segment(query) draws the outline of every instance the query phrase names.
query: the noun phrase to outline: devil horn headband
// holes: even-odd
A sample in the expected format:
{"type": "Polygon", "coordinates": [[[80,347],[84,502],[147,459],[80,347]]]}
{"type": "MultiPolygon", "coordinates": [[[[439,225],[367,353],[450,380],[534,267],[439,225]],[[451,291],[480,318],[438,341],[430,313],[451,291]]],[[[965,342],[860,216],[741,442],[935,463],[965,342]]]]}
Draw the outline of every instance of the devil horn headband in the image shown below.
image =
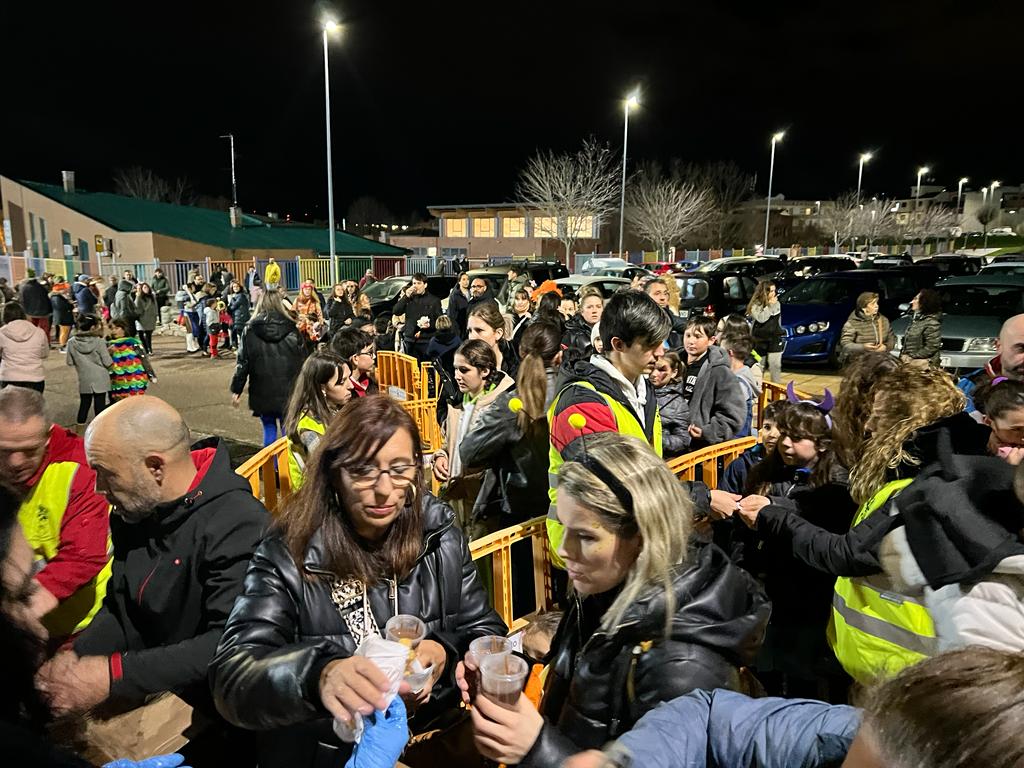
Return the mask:
{"type": "Polygon", "coordinates": [[[828,388],[825,389],[822,401],[819,403],[810,399],[802,400],[796,395],[795,391],[794,382],[791,380],[788,384],[786,389],[788,401],[794,404],[806,403],[811,405],[818,409],[825,417],[830,429],[832,426],[832,421],[829,415],[835,404],[834,396],[828,388]]]}

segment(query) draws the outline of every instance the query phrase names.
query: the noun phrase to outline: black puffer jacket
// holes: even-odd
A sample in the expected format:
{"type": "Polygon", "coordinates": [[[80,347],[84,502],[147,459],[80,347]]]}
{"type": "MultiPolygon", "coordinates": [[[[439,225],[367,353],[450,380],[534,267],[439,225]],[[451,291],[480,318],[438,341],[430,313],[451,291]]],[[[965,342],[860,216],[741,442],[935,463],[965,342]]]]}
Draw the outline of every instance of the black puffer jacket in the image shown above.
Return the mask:
{"type": "Polygon", "coordinates": [[[690,425],[689,405],[686,400],[683,390],[685,382],[681,380],[654,389],[662,424],[662,434],[663,454],[666,459],[676,457],[685,453],[689,447],[691,439],[688,429],[690,425]]]}
{"type": "Polygon", "coordinates": [[[306,349],[295,323],[284,315],[264,312],[253,318],[245,329],[241,351],[237,359],[236,369],[229,388],[233,394],[241,395],[247,380],[249,384],[249,405],[255,415],[283,415],[293,386],[306,355],[306,349]]]}
{"type": "Polygon", "coordinates": [[[915,313],[903,337],[903,344],[900,357],[914,360],[923,359],[935,366],[939,366],[942,341],[941,313],[925,314],[915,313]]]}
{"type": "Polygon", "coordinates": [[[666,604],[662,588],[653,588],[631,605],[617,627],[609,635],[599,629],[600,617],[611,603],[612,595],[597,596],[573,603],[563,618],[552,645],[551,663],[543,706],[545,725],[521,766],[555,766],[575,752],[600,746],[629,729],[646,713],[659,704],[697,689],[738,688],[740,666],[751,664],[759,649],[771,608],[758,584],[746,573],[730,563],[724,552],[712,545],[692,548],[690,562],[674,570],[675,611],[668,640],[664,639],[666,604]]]}
{"type": "MultiPolygon", "coordinates": [[[[297,566],[279,536],[272,534],[257,548],[246,576],[243,593],[236,602],[209,673],[217,708],[231,723],[261,732],[260,768],[344,765],[350,749],[333,734],[331,717],[319,701],[319,675],[330,660],[350,657],[358,646],[331,597],[333,575],[325,569],[321,534],[314,535],[301,568],[297,566]]],[[[505,625],[491,608],[466,543],[449,507],[427,493],[423,501],[424,535],[423,550],[412,572],[394,588],[384,581],[368,588],[369,605],[380,629],[396,612],[418,615],[427,625],[428,636],[447,649],[446,673],[433,689],[432,701],[421,708],[410,723],[414,730],[445,712],[458,711],[458,695],[454,683],[454,668],[474,637],[507,633],[505,625]]],[[[345,614],[361,609],[362,601],[357,601],[345,614]]]]}
{"type": "Polygon", "coordinates": [[[19,299],[27,316],[32,317],[49,317],[52,312],[48,288],[35,278],[27,278],[20,287],[19,299]]]}
{"type": "Polygon", "coordinates": [[[587,323],[578,313],[568,320],[565,324],[565,328],[562,343],[567,349],[574,350],[582,352],[590,346],[591,342],[592,326],[587,323]]]}

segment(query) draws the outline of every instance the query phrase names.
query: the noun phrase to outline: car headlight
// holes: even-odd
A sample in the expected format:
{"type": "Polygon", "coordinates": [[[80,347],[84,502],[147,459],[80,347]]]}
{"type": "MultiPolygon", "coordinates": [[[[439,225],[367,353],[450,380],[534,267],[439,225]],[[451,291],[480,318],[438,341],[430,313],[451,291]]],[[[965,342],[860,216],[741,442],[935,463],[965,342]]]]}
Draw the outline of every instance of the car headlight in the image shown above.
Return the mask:
{"type": "Polygon", "coordinates": [[[802,325],[798,325],[795,329],[796,334],[802,334],[806,333],[806,327],[802,325]]]}
{"type": "Polygon", "coordinates": [[[825,321],[817,322],[808,325],[808,331],[812,333],[816,333],[821,332],[828,330],[829,326],[829,322],[825,321]]]}
{"type": "Polygon", "coordinates": [[[995,353],[997,338],[969,338],[964,348],[964,352],[978,352],[995,353]]]}

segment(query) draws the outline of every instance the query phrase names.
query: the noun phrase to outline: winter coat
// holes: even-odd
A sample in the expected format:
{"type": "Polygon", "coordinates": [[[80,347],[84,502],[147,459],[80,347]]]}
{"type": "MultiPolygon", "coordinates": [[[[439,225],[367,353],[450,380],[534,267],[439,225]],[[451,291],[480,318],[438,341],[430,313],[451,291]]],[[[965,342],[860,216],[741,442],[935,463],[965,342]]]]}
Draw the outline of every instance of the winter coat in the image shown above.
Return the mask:
{"type": "Polygon", "coordinates": [[[690,422],[704,430],[701,438],[692,440],[691,449],[722,443],[738,436],[747,416],[747,398],[731,369],[727,352],[716,346],[710,346],[707,351],[708,359],[700,368],[690,401],[690,422]]]}
{"type": "MultiPolygon", "coordinates": [[[[210,669],[210,682],[219,710],[228,721],[264,735],[260,758],[261,768],[343,765],[351,748],[341,743],[332,731],[332,719],[319,700],[317,680],[327,662],[352,656],[360,641],[352,628],[363,613],[359,585],[344,581],[339,591],[350,585],[354,594],[338,608],[331,594],[338,580],[327,568],[321,532],[315,533],[301,564],[296,564],[279,535],[271,534],[258,546],[246,575],[244,592],[237,601],[210,669]]],[[[386,577],[366,588],[370,610],[377,626],[382,629],[387,620],[398,613],[416,614],[427,626],[427,637],[441,644],[448,654],[445,672],[432,691],[432,701],[422,706],[409,723],[417,731],[444,712],[457,711],[459,698],[454,685],[454,669],[475,637],[506,634],[507,629],[490,605],[464,538],[449,507],[423,491],[423,546],[415,565],[397,584],[386,577]]]]}
{"type": "Polygon", "coordinates": [[[510,337],[511,346],[518,351],[521,342],[522,336],[531,323],[532,317],[531,312],[527,312],[522,315],[511,314],[510,318],[512,329],[510,337]]]}
{"type": "Polygon", "coordinates": [[[435,321],[442,313],[440,300],[428,292],[410,297],[404,296],[397,301],[393,310],[394,315],[405,315],[405,322],[403,335],[407,343],[418,341],[427,342],[433,335],[435,321]],[[417,324],[420,318],[426,316],[430,322],[426,328],[420,329],[417,324]]]}
{"type": "Polygon", "coordinates": [[[880,313],[874,316],[868,316],[858,309],[851,314],[843,327],[839,343],[841,358],[848,359],[853,355],[865,352],[865,344],[884,344],[886,351],[891,351],[895,345],[895,335],[887,318],[880,313]]]}
{"type": "Polygon", "coordinates": [[[761,355],[773,353],[780,353],[784,350],[786,333],[781,324],[781,304],[777,301],[767,306],[754,309],[750,314],[753,321],[751,332],[754,340],[754,350],[761,355]]]}
{"type": "Polygon", "coordinates": [[[562,345],[569,350],[575,350],[582,351],[587,349],[591,343],[592,326],[585,321],[582,316],[577,314],[568,320],[565,324],[564,334],[562,340],[562,345]]]}
{"type": "Polygon", "coordinates": [[[19,300],[27,316],[32,317],[50,317],[52,310],[47,287],[34,278],[27,278],[20,287],[19,300]]]}
{"type": "Polygon", "coordinates": [[[460,336],[465,337],[467,330],[469,297],[462,293],[461,289],[457,285],[453,287],[449,297],[446,313],[453,323],[454,329],[458,332],[460,336]]]}
{"type": "Polygon", "coordinates": [[[232,293],[227,295],[227,307],[228,311],[231,315],[234,327],[237,332],[241,332],[245,325],[249,322],[251,311],[251,306],[249,296],[245,291],[237,293],[232,293]]]}
{"type": "Polygon", "coordinates": [[[279,285],[281,281],[281,268],[279,264],[275,262],[268,262],[265,268],[263,280],[268,289],[270,289],[279,285]]]}
{"type": "Polygon", "coordinates": [[[685,398],[683,391],[684,382],[679,380],[654,389],[662,424],[662,433],[663,455],[667,459],[679,456],[687,452],[691,439],[688,429],[690,424],[690,407],[685,398]]]}
{"type": "Polygon", "coordinates": [[[503,312],[511,313],[516,293],[527,285],[528,279],[527,275],[520,275],[512,280],[507,280],[499,292],[497,300],[503,312]]]}
{"type": "MultiPolygon", "coordinates": [[[[547,490],[549,457],[548,453],[549,437],[546,417],[535,420],[525,434],[519,427],[517,414],[508,407],[516,392],[510,389],[498,396],[491,407],[477,417],[472,430],[467,433],[459,447],[462,465],[469,471],[487,469],[473,508],[473,518],[479,519],[502,515],[502,527],[523,522],[542,513],[549,503],[547,490]]],[[[548,368],[545,412],[556,394],[556,371],[548,368]]]]}
{"type": "Polygon", "coordinates": [[[242,347],[237,359],[236,369],[230,385],[230,391],[239,396],[249,381],[249,406],[255,415],[283,415],[295,381],[306,356],[306,347],[293,320],[281,314],[263,312],[256,315],[249,323],[244,333],[242,347]]]}
{"type": "Polygon", "coordinates": [[[155,330],[158,320],[158,306],[155,298],[141,294],[137,294],[132,302],[136,315],[136,320],[142,331],[152,332],[155,330]]]}
{"type": "Polygon", "coordinates": [[[515,380],[506,375],[500,375],[493,384],[472,402],[464,400],[460,407],[449,407],[445,427],[445,446],[434,455],[447,456],[450,476],[446,488],[450,498],[473,499],[477,497],[482,479],[479,472],[469,472],[462,464],[459,452],[461,440],[473,430],[477,421],[484,412],[493,407],[498,397],[505,392],[514,388],[515,380]]]}
{"type": "Polygon", "coordinates": [[[110,370],[113,365],[113,360],[109,352],[106,341],[101,336],[74,334],[70,338],[67,347],[66,364],[75,367],[78,378],[80,394],[91,394],[109,392],[111,387],[110,370]]]}
{"type": "Polygon", "coordinates": [[[355,317],[355,313],[351,302],[346,298],[339,298],[332,296],[327,299],[326,308],[326,314],[329,320],[331,332],[334,333],[346,327],[346,321],[352,321],[355,317]]]}
{"type": "Polygon", "coordinates": [[[752,368],[746,364],[733,372],[738,381],[743,396],[745,400],[745,420],[735,437],[739,438],[756,435],[757,430],[753,428],[753,412],[762,388],[763,374],[759,366],[752,368]]]}
{"type": "Polygon", "coordinates": [[[120,289],[118,283],[107,287],[103,292],[102,296],[104,305],[109,311],[113,307],[117,294],[120,289]]]}
{"type": "Polygon", "coordinates": [[[130,321],[134,321],[138,318],[138,314],[135,303],[135,290],[133,285],[127,280],[122,280],[119,284],[110,313],[112,319],[126,319],[130,321]]]}
{"type": "Polygon", "coordinates": [[[150,286],[157,299],[166,299],[169,295],[170,289],[168,279],[164,276],[154,276],[150,282],[150,286]]]}
{"type": "Polygon", "coordinates": [[[51,293],[50,298],[52,312],[53,324],[60,326],[70,326],[74,325],[73,305],[65,296],[59,293],[51,293]]]}
{"type": "Polygon", "coordinates": [[[92,291],[89,285],[75,282],[72,287],[72,291],[80,314],[94,314],[100,298],[92,291]]]}
{"type": "Polygon", "coordinates": [[[111,400],[117,400],[125,397],[143,395],[155,374],[146,352],[141,342],[135,335],[107,340],[108,350],[113,361],[110,371],[110,384],[111,400]]]}
{"type": "Polygon", "coordinates": [[[754,699],[730,691],[717,690],[694,692],[665,703],[650,712],[616,742],[631,758],[630,765],[647,768],[834,768],[843,761],[860,725],[860,711],[853,707],[802,699],[764,698],[754,699]]]}
{"type": "Polygon", "coordinates": [[[170,690],[208,715],[214,715],[207,672],[235,600],[241,592],[247,565],[270,520],[262,504],[253,497],[247,481],[233,471],[226,445],[214,437],[192,447],[192,459],[198,472],[195,484],[182,498],[156,506],[151,516],[133,525],[114,514],[110,518],[113,564],[103,607],[73,644],[78,655],[112,656],[111,695],[132,704],[154,694],[170,690]]]}
{"type": "Polygon", "coordinates": [[[939,367],[942,342],[941,313],[927,314],[915,313],[903,337],[903,346],[900,353],[900,358],[915,360],[926,360],[933,366],[939,367]]]}
{"type": "Polygon", "coordinates": [[[597,748],[630,729],[643,715],[662,703],[696,690],[740,687],[739,667],[751,664],[761,643],[771,608],[759,586],[748,574],[730,563],[724,553],[713,545],[691,547],[688,561],[674,568],[671,575],[676,603],[668,636],[665,640],[666,602],[662,586],[652,586],[630,605],[618,625],[606,632],[598,626],[615,595],[606,593],[571,602],[552,641],[546,689],[541,709],[545,721],[540,734],[521,766],[558,766],[566,757],[582,750],[597,748]]]}
{"type": "Polygon", "coordinates": [[[454,355],[456,350],[461,345],[462,340],[453,328],[445,331],[437,331],[428,344],[426,352],[428,358],[433,361],[437,361],[450,377],[454,378],[454,355]]]}
{"type": "Polygon", "coordinates": [[[0,327],[0,382],[44,382],[45,375],[43,362],[49,353],[49,341],[46,333],[27,320],[19,319],[10,322],[0,327]]]}

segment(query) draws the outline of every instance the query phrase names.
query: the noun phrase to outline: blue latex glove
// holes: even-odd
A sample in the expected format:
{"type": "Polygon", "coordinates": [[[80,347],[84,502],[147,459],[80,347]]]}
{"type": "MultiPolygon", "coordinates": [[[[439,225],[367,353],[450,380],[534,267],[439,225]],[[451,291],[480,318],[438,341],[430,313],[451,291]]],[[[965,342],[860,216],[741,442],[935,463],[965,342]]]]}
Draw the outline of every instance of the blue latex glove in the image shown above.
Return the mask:
{"type": "Polygon", "coordinates": [[[409,737],[405,705],[400,696],[395,696],[385,712],[379,712],[364,721],[365,729],[361,739],[344,768],[393,768],[405,747],[409,737]]]}
{"type": "Polygon", "coordinates": [[[183,765],[184,759],[182,755],[176,753],[165,755],[156,756],[139,761],[135,761],[127,759],[121,759],[105,764],[102,768],[190,768],[183,765]]]}

